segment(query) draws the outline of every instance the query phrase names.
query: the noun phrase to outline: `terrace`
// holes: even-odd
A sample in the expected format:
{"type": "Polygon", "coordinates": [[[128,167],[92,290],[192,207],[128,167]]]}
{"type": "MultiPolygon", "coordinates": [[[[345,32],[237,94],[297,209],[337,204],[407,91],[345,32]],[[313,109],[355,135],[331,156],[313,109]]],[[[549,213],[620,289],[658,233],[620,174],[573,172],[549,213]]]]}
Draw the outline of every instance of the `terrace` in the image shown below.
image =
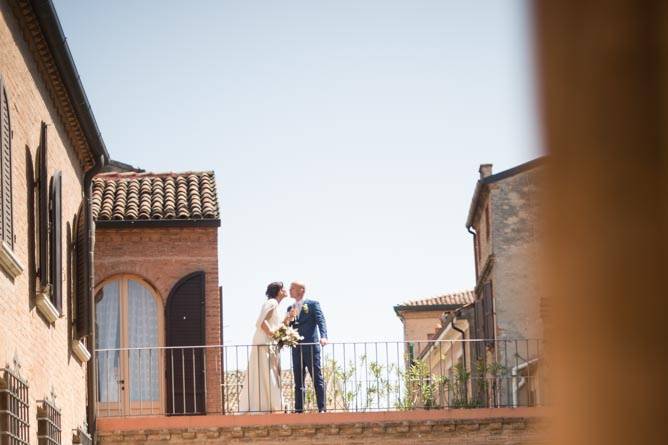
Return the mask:
{"type": "Polygon", "coordinates": [[[283,408],[279,413],[257,412],[244,415],[239,412],[240,396],[251,350],[260,346],[238,345],[96,349],[97,385],[97,431],[103,442],[125,441],[124,434],[151,436],[194,434],[192,438],[227,434],[231,439],[245,430],[282,428],[302,430],[335,427],[340,429],[352,425],[377,425],[407,425],[406,435],[413,431],[409,424],[437,426],[444,423],[452,426],[452,431],[458,431],[455,425],[494,424],[498,428],[542,416],[541,406],[545,405],[543,360],[541,340],[456,340],[443,341],[330,343],[322,349],[322,366],[326,387],[326,413],[317,413],[312,385],[307,376],[303,415],[293,413],[294,393],[292,377],[292,356],[286,347],[277,354],[273,366],[281,367],[283,408]],[[212,375],[219,376],[219,384],[211,386],[212,375]]]}

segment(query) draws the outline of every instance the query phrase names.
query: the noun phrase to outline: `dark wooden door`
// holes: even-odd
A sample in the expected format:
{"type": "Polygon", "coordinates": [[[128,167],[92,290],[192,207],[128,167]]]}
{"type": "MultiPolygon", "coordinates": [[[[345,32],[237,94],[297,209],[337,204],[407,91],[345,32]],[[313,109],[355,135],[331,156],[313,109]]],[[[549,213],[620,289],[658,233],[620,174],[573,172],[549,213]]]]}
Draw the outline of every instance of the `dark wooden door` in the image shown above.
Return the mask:
{"type": "Polygon", "coordinates": [[[204,334],[205,330],[205,276],[204,272],[195,272],[181,279],[173,288],[168,298],[166,306],[166,347],[165,361],[167,398],[167,414],[177,415],[200,414],[205,414],[204,349],[196,347],[205,344],[204,334]]]}

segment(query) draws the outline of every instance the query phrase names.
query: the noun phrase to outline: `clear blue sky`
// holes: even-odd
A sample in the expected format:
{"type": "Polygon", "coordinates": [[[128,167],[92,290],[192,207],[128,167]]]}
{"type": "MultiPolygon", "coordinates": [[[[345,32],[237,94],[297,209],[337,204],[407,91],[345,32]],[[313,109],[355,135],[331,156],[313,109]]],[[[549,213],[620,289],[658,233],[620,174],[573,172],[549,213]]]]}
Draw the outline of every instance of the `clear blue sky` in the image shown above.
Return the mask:
{"type": "Polygon", "coordinates": [[[320,300],[328,320],[331,340],[401,339],[401,326],[391,307],[404,300],[471,288],[474,284],[473,244],[464,224],[480,163],[492,162],[497,172],[538,156],[541,150],[538,135],[527,6],[525,1],[368,0],[198,1],[122,1],[106,2],[55,0],[63,27],[111,157],[153,171],[215,170],[222,212],[220,259],[224,297],[225,338],[227,343],[249,343],[267,282],[305,280],[310,297],[320,300]]]}

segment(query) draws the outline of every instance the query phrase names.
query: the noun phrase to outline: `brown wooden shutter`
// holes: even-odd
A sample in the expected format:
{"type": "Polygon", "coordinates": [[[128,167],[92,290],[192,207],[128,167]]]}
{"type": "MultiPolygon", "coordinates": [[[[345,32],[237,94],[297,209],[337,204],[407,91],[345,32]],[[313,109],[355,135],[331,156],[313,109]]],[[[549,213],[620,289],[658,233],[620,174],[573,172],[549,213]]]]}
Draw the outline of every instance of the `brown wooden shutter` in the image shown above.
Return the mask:
{"type": "Polygon", "coordinates": [[[57,171],[51,180],[50,203],[50,264],[51,268],[50,272],[50,281],[52,285],[52,292],[51,299],[55,307],[62,313],[62,214],[61,207],[62,203],[61,176],[61,172],[57,171]]]}
{"type": "Polygon", "coordinates": [[[204,334],[205,330],[204,298],[205,294],[205,272],[195,272],[185,277],[178,282],[171,291],[166,304],[166,346],[187,347],[182,349],[170,349],[166,356],[167,414],[181,414],[204,413],[205,409],[204,400],[204,382],[203,349],[193,349],[186,346],[196,346],[205,344],[204,334]]]}
{"type": "MultiPolygon", "coordinates": [[[[487,357],[485,343],[484,341],[476,341],[473,350],[472,380],[473,400],[480,406],[487,406],[487,396],[485,388],[485,371],[487,364],[487,357]]],[[[485,332],[486,328],[484,314],[484,299],[480,297],[474,302],[474,330],[476,339],[481,340],[485,338],[485,332]]]]}
{"type": "Polygon", "coordinates": [[[483,297],[484,319],[484,333],[485,339],[493,342],[495,335],[495,329],[493,301],[492,284],[493,283],[489,282],[484,285],[483,290],[483,297]]]}
{"type": "Polygon", "coordinates": [[[75,308],[76,312],[75,317],[75,323],[77,334],[79,338],[89,335],[91,331],[91,301],[92,291],[91,286],[92,280],[90,279],[92,268],[92,242],[88,228],[92,226],[90,219],[91,217],[87,198],[84,198],[77,215],[75,230],[75,246],[74,250],[75,260],[75,308]]]}
{"type": "Polygon", "coordinates": [[[8,245],[13,248],[12,200],[12,178],[11,155],[11,131],[9,107],[7,95],[1,77],[0,78],[0,239],[8,245]]]}
{"type": "MultiPolygon", "coordinates": [[[[480,340],[484,338],[484,317],[483,300],[480,298],[475,301],[474,306],[474,332],[475,338],[480,340]]],[[[479,360],[483,359],[484,355],[484,342],[475,342],[476,359],[479,360]]]]}
{"type": "Polygon", "coordinates": [[[475,325],[474,329],[475,333],[475,338],[480,339],[484,338],[484,317],[483,304],[482,299],[477,299],[474,304],[474,319],[475,325]]]}
{"type": "Polygon", "coordinates": [[[40,284],[42,288],[48,284],[48,211],[49,203],[48,188],[47,157],[47,125],[42,121],[40,137],[40,143],[37,155],[38,191],[38,211],[39,265],[38,275],[40,280],[40,284]]]}

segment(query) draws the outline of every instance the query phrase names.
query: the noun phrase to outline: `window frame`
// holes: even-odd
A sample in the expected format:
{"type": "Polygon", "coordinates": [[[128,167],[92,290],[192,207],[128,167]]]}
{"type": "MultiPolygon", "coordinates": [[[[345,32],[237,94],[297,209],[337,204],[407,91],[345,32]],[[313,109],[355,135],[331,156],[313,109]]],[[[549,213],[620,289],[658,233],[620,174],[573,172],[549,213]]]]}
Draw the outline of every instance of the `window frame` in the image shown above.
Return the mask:
{"type": "Polygon", "coordinates": [[[59,170],[52,175],[49,188],[48,243],[49,258],[48,281],[51,285],[51,293],[50,298],[52,303],[62,317],[63,312],[62,289],[63,274],[62,273],[63,246],[62,238],[62,172],[59,170]]]}
{"type": "Polygon", "coordinates": [[[62,183],[62,171],[56,170],[50,177],[48,173],[48,158],[47,145],[48,141],[47,124],[42,120],[40,130],[40,140],[35,161],[37,175],[35,187],[37,195],[37,203],[35,207],[37,227],[35,245],[38,256],[36,263],[38,265],[36,276],[39,284],[35,283],[36,291],[36,305],[42,314],[50,324],[63,317],[63,257],[67,250],[63,248],[62,183]]]}
{"type": "MultiPolygon", "coordinates": [[[[142,277],[132,274],[118,274],[107,278],[99,282],[94,289],[94,300],[95,312],[104,286],[115,281],[119,281],[119,327],[120,333],[119,346],[120,352],[119,365],[124,387],[121,391],[121,396],[118,401],[108,402],[99,401],[99,394],[95,394],[97,409],[97,415],[101,417],[108,417],[132,415],[155,415],[164,413],[166,400],[165,361],[163,354],[158,354],[158,369],[159,395],[157,401],[131,401],[131,384],[128,345],[129,341],[128,322],[128,309],[129,281],[137,282],[149,290],[157,305],[157,334],[158,343],[157,347],[161,351],[165,344],[165,305],[163,299],[155,287],[142,277]]],[[[96,359],[99,367],[99,357],[96,353],[96,359]]],[[[98,379],[100,374],[96,374],[94,378],[98,379]]],[[[97,343],[93,347],[97,350],[97,343]]],[[[94,330],[97,332],[97,325],[94,330]]]]}
{"type": "Polygon", "coordinates": [[[38,254],[37,268],[38,266],[37,275],[39,279],[39,291],[42,293],[49,283],[49,254],[48,250],[49,240],[49,200],[48,177],[48,165],[47,144],[48,140],[47,127],[46,123],[42,122],[40,130],[40,140],[35,161],[37,167],[35,170],[37,174],[36,181],[37,200],[35,208],[36,214],[37,235],[36,246],[38,254]]]}

